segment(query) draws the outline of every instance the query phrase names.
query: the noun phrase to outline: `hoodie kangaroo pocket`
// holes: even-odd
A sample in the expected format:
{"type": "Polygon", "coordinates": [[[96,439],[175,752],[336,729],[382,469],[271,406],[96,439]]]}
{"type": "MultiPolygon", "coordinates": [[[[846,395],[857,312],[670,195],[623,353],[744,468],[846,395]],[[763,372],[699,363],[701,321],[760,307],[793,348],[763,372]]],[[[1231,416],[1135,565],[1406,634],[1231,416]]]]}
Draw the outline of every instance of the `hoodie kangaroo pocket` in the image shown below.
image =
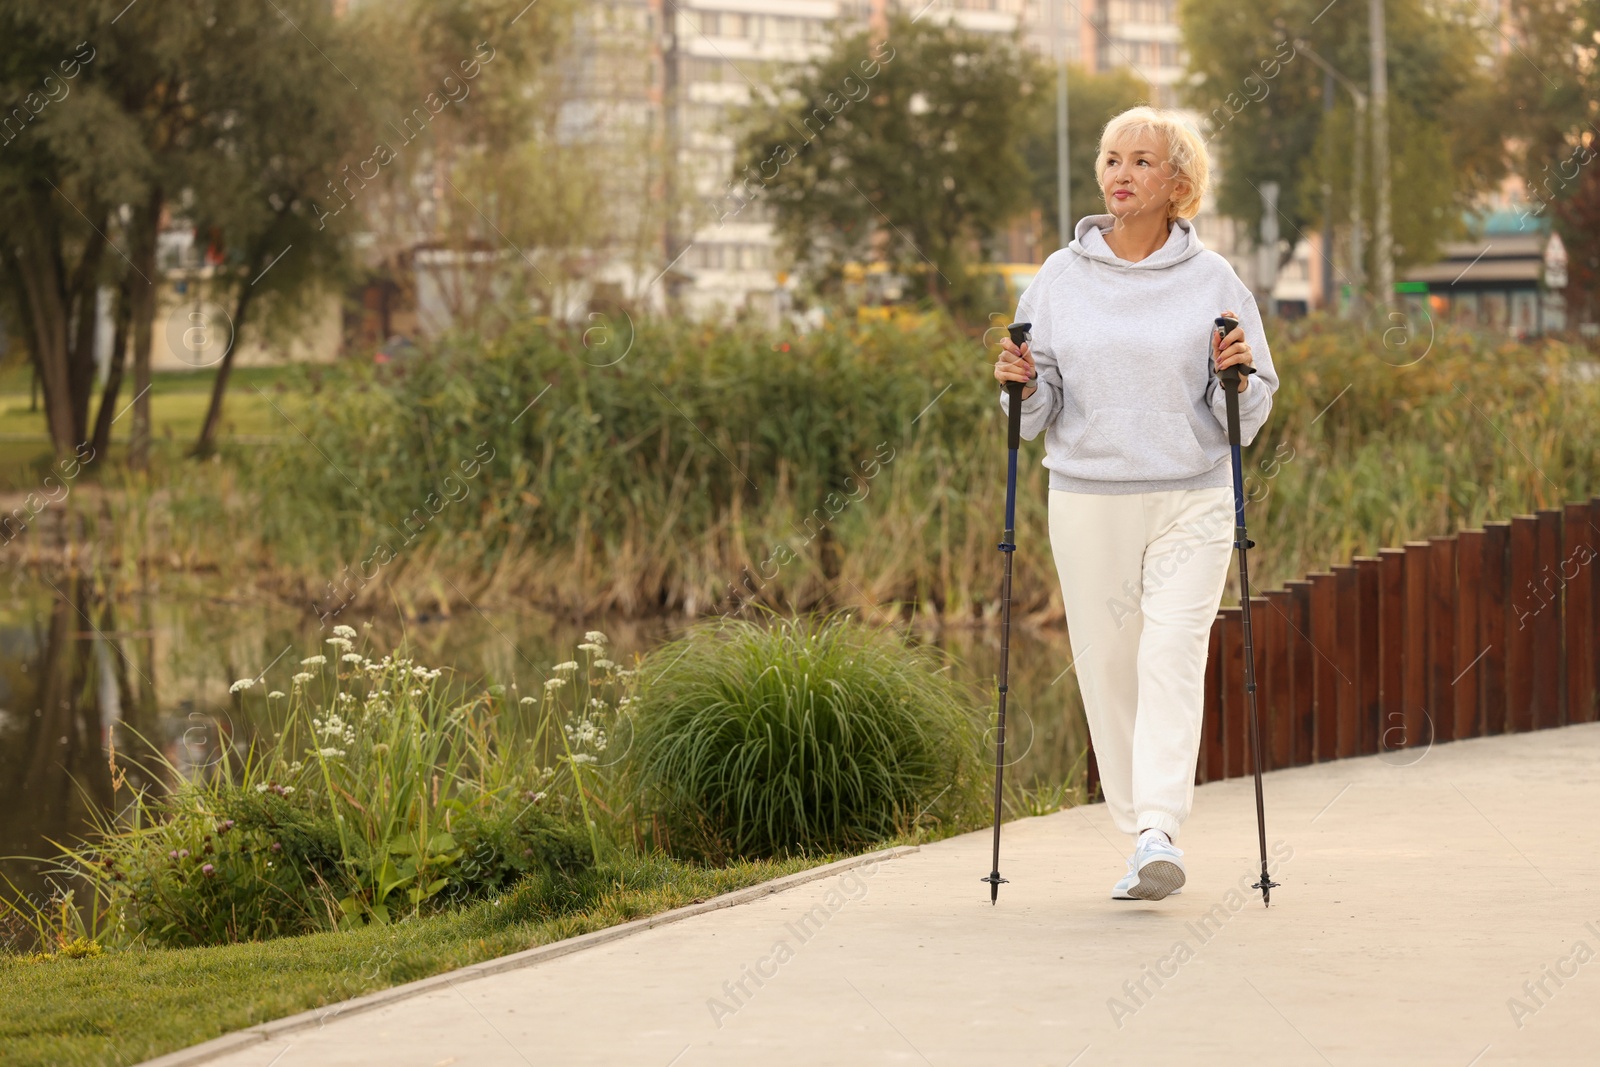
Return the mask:
{"type": "Polygon", "coordinates": [[[1212,466],[1183,413],[1122,407],[1100,407],[1091,412],[1086,427],[1067,457],[1065,474],[1092,480],[1167,480],[1191,477],[1206,472],[1212,466]]]}

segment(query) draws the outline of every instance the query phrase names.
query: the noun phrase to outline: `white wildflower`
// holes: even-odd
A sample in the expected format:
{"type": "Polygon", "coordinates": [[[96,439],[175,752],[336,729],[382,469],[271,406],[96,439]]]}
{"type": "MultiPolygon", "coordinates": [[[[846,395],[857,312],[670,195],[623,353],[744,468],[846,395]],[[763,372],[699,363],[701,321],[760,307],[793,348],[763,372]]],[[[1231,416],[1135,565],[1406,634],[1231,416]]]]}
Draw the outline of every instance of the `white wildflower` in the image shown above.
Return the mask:
{"type": "Polygon", "coordinates": [[[357,636],[357,632],[354,628],[344,624],[338,624],[333,629],[334,636],[348,639],[352,639],[357,636]]]}
{"type": "Polygon", "coordinates": [[[567,661],[555,665],[552,669],[556,671],[571,672],[576,671],[579,665],[574,661],[567,661]]]}
{"type": "Polygon", "coordinates": [[[325,644],[338,648],[343,651],[349,651],[352,647],[352,643],[349,639],[342,637],[333,637],[325,640],[325,644]]]}
{"type": "Polygon", "coordinates": [[[261,782],[256,784],[255,791],[259,793],[265,793],[268,787],[267,783],[261,782]]]}
{"type": "Polygon", "coordinates": [[[565,685],[567,681],[564,677],[551,677],[545,681],[544,686],[547,692],[551,692],[565,685]]]}
{"type": "Polygon", "coordinates": [[[584,633],[585,641],[597,644],[603,644],[607,642],[607,637],[603,632],[591,630],[584,633]]]}
{"type": "Polygon", "coordinates": [[[325,758],[331,758],[342,757],[346,754],[344,750],[330,747],[324,748],[318,750],[318,756],[325,758]]]}
{"type": "Polygon", "coordinates": [[[292,677],[292,681],[297,685],[307,682],[316,677],[310,673],[302,672],[296,674],[292,677]]]}
{"type": "Polygon", "coordinates": [[[573,763],[578,764],[592,764],[598,762],[598,758],[594,755],[583,753],[578,753],[571,757],[573,763]]]}
{"type": "Polygon", "coordinates": [[[603,647],[598,644],[590,642],[578,644],[577,648],[580,650],[598,653],[603,651],[603,647]]]}
{"type": "Polygon", "coordinates": [[[364,657],[357,653],[349,652],[340,657],[343,662],[356,664],[364,662],[364,657]]]}
{"type": "Polygon", "coordinates": [[[536,702],[534,697],[529,696],[525,696],[520,699],[520,704],[525,705],[531,705],[536,702]]]}
{"type": "Polygon", "coordinates": [[[315,655],[301,660],[301,666],[307,666],[322,665],[327,662],[326,657],[321,655],[315,655]]]}
{"type": "Polygon", "coordinates": [[[235,681],[230,687],[230,693],[235,694],[253,687],[256,681],[256,679],[246,678],[235,681]]]}
{"type": "Polygon", "coordinates": [[[268,699],[281,699],[285,697],[285,695],[282,691],[274,690],[268,693],[268,699]]]}
{"type": "Polygon", "coordinates": [[[614,662],[609,659],[601,658],[594,661],[594,666],[601,669],[610,669],[615,666],[614,662]]]}

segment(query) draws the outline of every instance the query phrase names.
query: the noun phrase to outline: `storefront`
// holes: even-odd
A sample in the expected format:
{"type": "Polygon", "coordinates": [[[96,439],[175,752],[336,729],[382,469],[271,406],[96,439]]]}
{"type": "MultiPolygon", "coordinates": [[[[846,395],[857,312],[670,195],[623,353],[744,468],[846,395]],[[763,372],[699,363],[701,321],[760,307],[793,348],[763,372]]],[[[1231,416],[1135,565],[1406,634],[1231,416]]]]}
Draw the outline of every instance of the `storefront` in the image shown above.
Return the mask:
{"type": "Polygon", "coordinates": [[[1434,321],[1526,338],[1566,329],[1566,311],[1562,291],[1566,284],[1566,253],[1558,234],[1492,233],[1476,241],[1446,243],[1443,257],[1440,261],[1411,269],[1395,288],[1413,314],[1427,311],[1434,321]]]}

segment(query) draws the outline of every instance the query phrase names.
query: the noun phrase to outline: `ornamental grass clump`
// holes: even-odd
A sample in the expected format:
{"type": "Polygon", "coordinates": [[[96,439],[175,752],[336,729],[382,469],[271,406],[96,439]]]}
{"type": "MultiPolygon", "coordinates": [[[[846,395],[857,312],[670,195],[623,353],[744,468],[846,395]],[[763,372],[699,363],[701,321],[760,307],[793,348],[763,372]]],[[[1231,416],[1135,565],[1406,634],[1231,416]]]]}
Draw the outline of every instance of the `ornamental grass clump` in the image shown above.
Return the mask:
{"type": "MultiPolygon", "coordinates": [[[[591,868],[601,856],[601,841],[590,808],[607,800],[609,774],[597,756],[627,703],[634,673],[603,657],[604,634],[587,633],[583,669],[574,661],[555,667],[539,698],[499,685],[473,691],[398,653],[374,660],[353,648],[354,629],[339,625],[323,653],[303,658],[287,688],[266,697],[282,730],[198,779],[177,781],[170,791],[136,790],[118,777],[119,814],[102,816],[85,842],[61,846],[53,865],[58,898],[46,907],[0,899],[0,911],[23,916],[45,945],[78,935],[111,947],[221,944],[400,920],[505,893],[529,878],[568,880],[591,868]],[[564,693],[582,704],[568,708],[564,693]]],[[[239,701],[258,681],[243,678],[231,688],[239,701]]],[[[157,778],[176,779],[170,763],[157,778]]]]}
{"type": "Polygon", "coordinates": [[[968,822],[981,802],[980,742],[972,695],[950,676],[937,650],[912,644],[904,637],[836,615],[757,623],[728,620],[703,624],[651,654],[641,668],[645,681],[638,698],[629,770],[641,810],[668,827],[669,850],[684,857],[713,860],[859,848],[915,827],[922,820],[968,822]]]}

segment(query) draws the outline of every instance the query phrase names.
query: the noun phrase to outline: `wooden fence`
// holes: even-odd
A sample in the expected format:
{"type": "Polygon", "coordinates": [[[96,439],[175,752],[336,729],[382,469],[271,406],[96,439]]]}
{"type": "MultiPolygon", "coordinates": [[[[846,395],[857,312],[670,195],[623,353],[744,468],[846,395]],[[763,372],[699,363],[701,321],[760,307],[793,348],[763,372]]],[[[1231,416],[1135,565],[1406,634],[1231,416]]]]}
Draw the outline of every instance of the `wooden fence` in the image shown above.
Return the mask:
{"type": "MultiPolygon", "coordinates": [[[[1264,770],[1361,755],[1394,753],[1397,760],[1416,760],[1432,743],[1596,721],[1600,631],[1600,497],[1385,550],[1250,598],[1264,770]]],[[[1242,614],[1238,607],[1221,610],[1211,627],[1197,783],[1250,775],[1249,710],[1244,684],[1242,614]]],[[[1092,797],[1098,775],[1091,752],[1089,790],[1092,797]]]]}

